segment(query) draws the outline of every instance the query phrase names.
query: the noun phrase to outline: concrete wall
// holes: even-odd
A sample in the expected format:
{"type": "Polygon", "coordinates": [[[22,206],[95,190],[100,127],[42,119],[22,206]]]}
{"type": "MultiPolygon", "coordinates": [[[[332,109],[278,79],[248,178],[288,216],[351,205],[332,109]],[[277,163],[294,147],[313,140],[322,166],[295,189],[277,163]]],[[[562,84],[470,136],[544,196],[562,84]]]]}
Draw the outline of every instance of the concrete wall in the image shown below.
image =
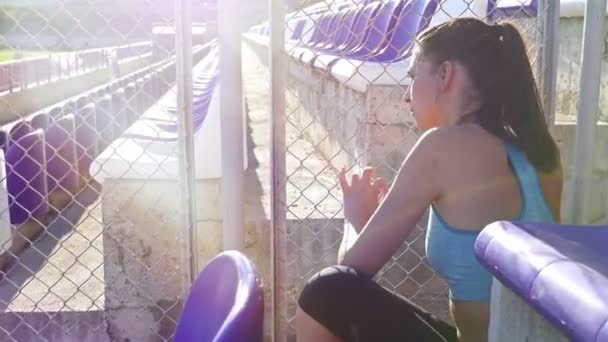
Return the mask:
{"type": "Polygon", "coordinates": [[[547,320],[539,314],[516,294],[495,279],[493,283],[491,300],[492,312],[490,323],[489,341],[496,342],[528,341],[545,342],[562,342],[571,341],[561,331],[556,328],[547,320]]]}
{"type": "MultiPolygon", "coordinates": [[[[575,119],[576,113],[576,105],[578,97],[583,30],[583,17],[569,17],[560,19],[560,45],[557,86],[558,86],[557,118],[562,121],[575,119]]],[[[603,60],[601,72],[602,75],[601,82],[599,108],[599,118],[603,121],[608,121],[608,49],[604,49],[603,60]]],[[[605,29],[605,43],[608,48],[608,26],[605,29]]]]}
{"type": "MultiPolygon", "coordinates": [[[[111,75],[109,68],[93,70],[83,74],[68,78],[54,81],[0,96],[0,125],[10,122],[73,96],[81,93],[85,90],[110,81],[111,75]]],[[[149,65],[152,61],[150,56],[141,56],[143,57],[130,59],[119,64],[119,75],[124,75],[135,71],[149,65]]]]}
{"type": "MultiPolygon", "coordinates": [[[[179,188],[177,180],[159,180],[105,179],[102,196],[103,236],[105,294],[105,309],[110,339],[122,341],[155,341],[158,337],[169,338],[173,333],[182,308],[184,295],[188,289],[183,287],[185,276],[188,270],[183,267],[185,232],[180,218],[184,216],[179,199],[179,188]]],[[[221,252],[222,228],[219,179],[196,181],[199,265],[201,269],[211,258],[221,252]]]]}
{"type": "MultiPolygon", "coordinates": [[[[608,155],[605,150],[608,146],[608,123],[599,122],[597,128],[595,145],[593,148],[595,153],[593,173],[593,185],[591,189],[590,214],[586,221],[590,224],[608,224],[608,155]]],[[[563,198],[565,199],[571,190],[572,185],[572,175],[574,167],[574,152],[576,133],[576,122],[558,122],[554,128],[554,135],[559,145],[562,158],[562,163],[564,170],[565,181],[563,198]]],[[[570,223],[568,213],[562,211],[563,221],[570,223]]],[[[562,209],[566,209],[566,201],[562,200],[562,209]]]]}

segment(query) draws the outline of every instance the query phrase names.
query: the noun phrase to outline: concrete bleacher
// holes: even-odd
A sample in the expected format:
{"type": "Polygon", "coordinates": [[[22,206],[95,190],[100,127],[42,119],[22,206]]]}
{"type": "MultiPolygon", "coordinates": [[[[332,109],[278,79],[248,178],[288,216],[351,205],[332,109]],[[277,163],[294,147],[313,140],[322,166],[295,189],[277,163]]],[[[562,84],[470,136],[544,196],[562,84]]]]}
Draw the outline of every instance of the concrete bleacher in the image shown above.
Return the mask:
{"type": "MultiPolygon", "coordinates": [[[[102,220],[107,217],[108,207],[97,209],[96,198],[100,189],[91,174],[91,165],[152,107],[157,107],[156,103],[163,93],[175,93],[171,86],[175,79],[175,56],[147,66],[52,105],[18,120],[0,126],[1,169],[7,173],[0,186],[0,206],[5,205],[0,220],[0,239],[4,244],[0,259],[4,262],[19,253],[19,260],[2,274],[7,279],[0,287],[2,306],[11,309],[0,316],[0,326],[6,331],[21,330],[16,336],[29,336],[21,321],[34,326],[46,320],[44,316],[27,311],[28,306],[10,294],[17,290],[28,298],[36,297],[40,291],[40,281],[44,283],[47,270],[36,273],[41,266],[32,265],[45,253],[57,263],[57,255],[66,254],[47,250],[71,227],[78,231],[77,236],[88,236],[84,253],[91,254],[89,248],[103,239],[106,246],[97,246],[94,251],[107,251],[107,255],[102,253],[98,264],[83,261],[84,272],[102,266],[94,279],[114,279],[120,271],[110,260],[116,261],[116,245],[111,245],[115,238],[103,234],[111,234],[114,221],[102,220]],[[25,243],[18,232],[35,240],[35,247],[19,252],[25,243]],[[18,289],[12,287],[30,277],[36,280],[18,289]],[[83,209],[94,205],[83,215],[83,209]],[[40,235],[43,228],[47,233],[40,235]]],[[[82,320],[99,321],[98,310],[105,310],[108,318],[103,323],[116,332],[116,336],[130,336],[136,340],[147,340],[157,332],[148,328],[155,322],[143,322],[139,332],[153,335],[135,336],[128,326],[119,327],[130,314],[117,308],[113,303],[121,302],[126,296],[116,283],[102,281],[91,289],[84,289],[72,306],[82,311],[82,320]],[[86,298],[102,298],[94,301],[94,311],[86,298]]],[[[198,61],[210,51],[208,47],[194,46],[193,61],[198,61]]],[[[83,329],[74,337],[83,340],[96,340],[97,333],[83,329]]],[[[56,310],[54,306],[41,299],[38,310],[56,310]]],[[[137,304],[150,310],[159,304],[140,300],[137,304]]],[[[60,288],[70,287],[70,280],[59,279],[60,288]]],[[[60,260],[52,270],[65,266],[68,273],[71,268],[60,260]]],[[[109,193],[106,185],[102,183],[101,195],[109,193]]],[[[68,317],[67,312],[56,317],[68,317]]],[[[63,324],[53,326],[60,330],[63,324]]],[[[67,239],[75,239],[68,234],[67,239]]]]}
{"type": "MultiPolygon", "coordinates": [[[[180,163],[177,100],[177,85],[160,93],[157,100],[101,151],[91,163],[90,176],[102,185],[101,199],[104,249],[104,264],[106,309],[127,315],[142,310],[155,310],[158,306],[167,307],[178,306],[183,295],[182,281],[183,253],[184,249],[180,242],[185,233],[181,219],[185,215],[180,200],[180,163]],[[117,253],[126,248],[132,253],[117,253]],[[147,267],[146,263],[153,263],[154,267],[147,267]],[[145,259],[140,261],[143,254],[145,259]]],[[[193,91],[194,167],[197,227],[199,237],[198,256],[201,267],[221,250],[222,228],[220,185],[222,173],[219,98],[219,51],[215,42],[210,42],[194,61],[193,74],[193,91]]],[[[151,332],[145,329],[131,330],[132,322],[116,320],[112,324],[126,337],[136,340],[146,340],[151,332]]],[[[139,323],[142,327],[156,324],[153,317],[146,317],[139,323]]],[[[243,170],[247,165],[246,157],[243,161],[243,170]]]]}
{"type": "Polygon", "coordinates": [[[86,89],[110,82],[115,78],[119,78],[132,73],[158,61],[152,52],[152,45],[148,42],[135,44],[81,51],[0,63],[0,74],[2,78],[0,86],[0,124],[10,123],[32,113],[76,95],[86,89]],[[112,64],[111,55],[116,56],[112,64]]]}
{"type": "MultiPolygon", "coordinates": [[[[305,8],[287,16],[285,50],[287,55],[288,69],[286,100],[289,124],[299,128],[306,137],[324,156],[328,164],[337,171],[346,165],[355,165],[355,169],[367,165],[377,166],[381,175],[391,180],[404,157],[418,137],[413,120],[401,98],[409,82],[406,73],[411,46],[407,38],[429,25],[433,25],[453,17],[470,16],[485,18],[490,21],[510,17],[525,28],[523,33],[531,44],[535,42],[538,1],[449,1],[388,1],[343,2],[329,6],[317,5],[311,13],[305,8]],[[420,6],[415,13],[401,12],[406,7],[420,6]],[[386,44],[394,38],[400,39],[393,43],[394,50],[386,44]],[[432,18],[424,17],[425,9],[432,13],[432,18]]],[[[567,292],[569,303],[582,302],[581,307],[593,312],[592,323],[582,324],[573,317],[548,310],[540,310],[526,297],[534,294],[514,291],[502,283],[509,280],[498,273],[494,292],[502,299],[493,305],[493,313],[503,324],[493,326],[493,341],[511,341],[509,332],[517,330],[521,340],[562,341],[565,335],[583,340],[599,332],[608,314],[605,296],[592,308],[585,307],[586,299],[577,294],[577,286],[567,292]]],[[[575,124],[558,122],[551,127],[562,151],[562,159],[568,178],[572,168],[575,124]]],[[[253,27],[245,36],[248,45],[264,60],[268,60],[270,32],[268,22],[253,27]]],[[[563,1],[561,17],[581,16],[581,4],[574,1],[563,1]]],[[[593,203],[593,214],[605,220],[606,198],[599,197],[593,203]]],[[[583,272],[604,282],[608,275],[602,265],[583,272]]],[[[594,169],[594,177],[598,177],[598,183],[604,184],[600,169],[605,167],[605,158],[601,156],[594,169]]],[[[598,127],[598,145],[606,141],[605,124],[598,127]]],[[[554,292],[552,308],[568,304],[555,297],[566,292],[554,292]]],[[[561,277],[569,277],[571,268],[561,268],[561,277]]],[[[511,263],[503,258],[488,263],[489,267],[501,262],[511,263]]],[[[563,244],[573,243],[570,236],[562,235],[563,244]]],[[[607,191],[606,186],[600,186],[600,196],[607,191]]],[[[556,275],[548,280],[556,282],[560,275],[556,275]]],[[[531,258],[537,258],[533,249],[529,254],[531,258]]],[[[583,270],[585,260],[576,266],[583,270]]],[[[314,251],[303,251],[313,256],[314,251]]],[[[516,251],[518,244],[510,246],[516,251]]],[[[567,186],[572,182],[567,178],[567,186]]]]}

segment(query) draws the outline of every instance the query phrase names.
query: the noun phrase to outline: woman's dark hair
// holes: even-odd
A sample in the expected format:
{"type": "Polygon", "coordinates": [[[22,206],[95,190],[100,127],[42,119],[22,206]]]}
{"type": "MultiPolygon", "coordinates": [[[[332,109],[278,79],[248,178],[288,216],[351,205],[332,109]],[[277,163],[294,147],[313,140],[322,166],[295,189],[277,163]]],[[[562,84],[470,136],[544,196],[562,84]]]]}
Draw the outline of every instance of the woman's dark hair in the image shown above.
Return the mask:
{"type": "Polygon", "coordinates": [[[437,65],[449,60],[454,60],[464,65],[481,101],[481,107],[477,119],[482,127],[492,134],[521,148],[526,154],[536,169],[546,172],[554,170],[559,164],[559,150],[548,129],[531,66],[527,56],[525,44],[518,30],[510,23],[489,25],[480,20],[472,18],[458,18],[428,29],[418,36],[418,42],[422,55],[437,65]]]}

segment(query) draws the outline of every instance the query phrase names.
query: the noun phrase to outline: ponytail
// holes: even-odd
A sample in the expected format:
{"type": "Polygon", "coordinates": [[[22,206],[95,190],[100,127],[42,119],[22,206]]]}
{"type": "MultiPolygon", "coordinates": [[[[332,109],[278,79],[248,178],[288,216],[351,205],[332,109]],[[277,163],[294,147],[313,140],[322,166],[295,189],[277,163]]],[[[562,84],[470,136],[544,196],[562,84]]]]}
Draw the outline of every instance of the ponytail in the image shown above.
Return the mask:
{"type": "Polygon", "coordinates": [[[516,27],[509,23],[489,25],[477,19],[469,18],[461,18],[452,20],[423,32],[418,41],[424,55],[438,64],[447,60],[456,60],[465,66],[481,101],[480,113],[477,119],[482,127],[492,134],[517,146],[524,151],[535,168],[544,172],[552,172],[559,164],[559,150],[548,129],[538,91],[523,39],[516,27]]]}

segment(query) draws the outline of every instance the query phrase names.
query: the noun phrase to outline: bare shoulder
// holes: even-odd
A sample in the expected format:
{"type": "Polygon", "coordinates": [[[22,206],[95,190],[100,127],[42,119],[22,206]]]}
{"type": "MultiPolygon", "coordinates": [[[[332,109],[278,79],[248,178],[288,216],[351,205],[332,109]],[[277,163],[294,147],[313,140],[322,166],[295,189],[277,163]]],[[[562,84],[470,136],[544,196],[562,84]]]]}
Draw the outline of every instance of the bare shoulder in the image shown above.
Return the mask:
{"type": "Polygon", "coordinates": [[[500,140],[477,125],[460,125],[438,128],[427,131],[421,137],[417,145],[428,153],[432,153],[439,162],[443,161],[443,167],[457,166],[463,161],[468,161],[469,158],[479,159],[491,158],[504,158],[504,147],[500,140]]]}

